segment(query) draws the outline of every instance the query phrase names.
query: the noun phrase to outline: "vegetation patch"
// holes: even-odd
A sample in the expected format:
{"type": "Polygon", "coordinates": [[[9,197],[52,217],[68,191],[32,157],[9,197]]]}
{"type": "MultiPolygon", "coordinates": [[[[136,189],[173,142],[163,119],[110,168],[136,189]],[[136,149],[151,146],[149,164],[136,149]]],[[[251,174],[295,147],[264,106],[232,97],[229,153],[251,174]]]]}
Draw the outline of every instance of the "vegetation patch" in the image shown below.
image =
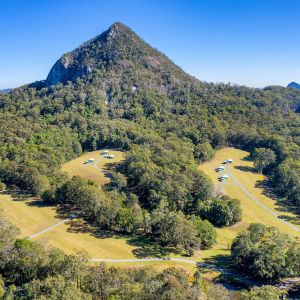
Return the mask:
{"type": "Polygon", "coordinates": [[[266,177],[258,172],[257,172],[251,159],[249,159],[249,152],[233,148],[225,148],[216,152],[214,159],[199,166],[214,182],[216,186],[216,192],[224,193],[233,198],[239,199],[242,209],[242,223],[229,227],[224,229],[223,235],[228,237],[232,236],[231,232],[235,234],[239,231],[246,228],[251,223],[261,223],[270,226],[275,226],[281,231],[294,236],[299,236],[299,233],[288,226],[288,225],[281,221],[280,216],[286,216],[292,221],[293,225],[298,226],[297,222],[298,216],[294,213],[283,210],[282,206],[277,201],[274,194],[270,194],[269,189],[260,183],[266,181],[266,177]],[[227,182],[223,183],[218,182],[219,173],[215,172],[215,168],[221,164],[224,160],[229,158],[229,157],[233,159],[233,163],[229,167],[231,172],[238,180],[241,185],[249,191],[249,193],[255,196],[259,201],[273,212],[279,215],[279,218],[273,215],[258,204],[245,193],[236,183],[231,175],[227,182]]]}
{"type": "Polygon", "coordinates": [[[76,175],[88,179],[93,180],[102,185],[108,183],[110,179],[110,173],[116,164],[124,159],[124,153],[120,151],[109,149],[110,150],[102,149],[103,150],[92,151],[85,154],[64,164],[61,169],[69,174],[68,175],[72,177],[76,175]],[[95,159],[89,163],[88,161],[89,159],[95,159]],[[105,155],[104,151],[109,152],[105,155]]]}

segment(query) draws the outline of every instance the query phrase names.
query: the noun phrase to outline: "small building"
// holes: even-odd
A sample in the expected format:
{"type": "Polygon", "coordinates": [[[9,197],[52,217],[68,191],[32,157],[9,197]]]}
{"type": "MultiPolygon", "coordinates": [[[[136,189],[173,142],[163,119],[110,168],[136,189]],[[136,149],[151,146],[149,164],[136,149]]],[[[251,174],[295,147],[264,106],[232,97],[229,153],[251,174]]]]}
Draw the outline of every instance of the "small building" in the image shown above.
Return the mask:
{"type": "Polygon", "coordinates": [[[108,155],[109,153],[110,152],[106,150],[101,153],[104,155],[108,155]]]}
{"type": "Polygon", "coordinates": [[[226,161],[229,163],[232,163],[233,161],[234,160],[230,158],[226,161]]]}
{"type": "Polygon", "coordinates": [[[106,157],[109,159],[112,159],[116,156],[112,155],[107,155],[106,157]]]}
{"type": "Polygon", "coordinates": [[[224,160],[222,164],[227,164],[228,162],[228,160],[224,160]]]}

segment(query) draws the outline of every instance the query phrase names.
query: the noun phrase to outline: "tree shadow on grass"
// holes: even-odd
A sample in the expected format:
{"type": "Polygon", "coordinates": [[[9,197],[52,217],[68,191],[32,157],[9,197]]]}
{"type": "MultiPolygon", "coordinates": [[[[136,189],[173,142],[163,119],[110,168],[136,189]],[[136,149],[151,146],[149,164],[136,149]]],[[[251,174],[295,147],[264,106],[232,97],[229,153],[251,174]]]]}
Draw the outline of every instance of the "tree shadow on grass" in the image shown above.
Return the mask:
{"type": "Polygon", "coordinates": [[[94,237],[102,239],[110,238],[119,239],[123,239],[128,238],[128,236],[124,234],[120,234],[109,230],[102,229],[98,227],[95,226],[93,231],[92,234],[94,237]]]}
{"type": "Polygon", "coordinates": [[[255,168],[254,167],[246,166],[234,166],[234,168],[239,170],[245,172],[257,173],[255,168]]]}
{"type": "Polygon", "coordinates": [[[104,164],[103,169],[101,169],[101,170],[104,175],[104,177],[111,179],[112,177],[112,173],[119,169],[122,164],[121,162],[108,162],[104,164]]]}
{"type": "Polygon", "coordinates": [[[254,186],[262,189],[262,194],[276,202],[276,209],[278,212],[287,213],[287,212],[297,214],[296,216],[282,215],[279,216],[280,218],[290,222],[294,224],[300,225],[300,213],[299,208],[288,201],[283,199],[280,199],[275,193],[269,181],[267,180],[260,180],[262,181],[257,181],[256,186],[254,186]]]}
{"type": "Polygon", "coordinates": [[[66,223],[68,226],[67,231],[71,233],[83,233],[88,234],[95,237],[99,239],[105,239],[109,238],[122,239],[128,238],[128,236],[127,235],[119,234],[115,232],[99,228],[99,227],[95,225],[91,222],[90,221],[80,217],[78,218],[74,218],[69,221],[66,223]]]}
{"type": "Polygon", "coordinates": [[[31,197],[33,197],[33,195],[29,193],[22,191],[14,187],[7,187],[5,190],[0,192],[0,195],[6,195],[11,196],[12,200],[15,201],[21,201],[30,200],[31,197]]]}
{"type": "Polygon", "coordinates": [[[218,268],[228,268],[228,270],[231,266],[231,259],[229,255],[223,255],[219,254],[219,255],[212,256],[204,259],[204,263],[215,266],[218,268]]]}
{"type": "Polygon", "coordinates": [[[294,216],[286,215],[280,215],[279,218],[283,220],[287,221],[295,225],[300,225],[300,218],[295,216],[294,218],[294,216]]]}
{"type": "MultiPolygon", "coordinates": [[[[225,286],[227,288],[233,290],[237,290],[242,289],[246,287],[253,286],[258,284],[257,282],[237,272],[232,268],[231,259],[229,255],[217,255],[204,259],[205,264],[212,267],[208,268],[203,267],[208,273],[207,269],[214,269],[213,267],[221,273],[214,281],[225,286]]],[[[199,267],[202,273],[203,271],[201,265],[199,267]]]]}
{"type": "Polygon", "coordinates": [[[75,207],[71,205],[63,204],[65,205],[57,205],[56,208],[57,217],[60,218],[64,219],[69,217],[71,214],[75,214],[77,212],[75,207]]]}
{"type": "Polygon", "coordinates": [[[41,207],[39,208],[46,207],[51,207],[55,208],[55,206],[42,200],[38,199],[31,199],[31,200],[26,202],[26,203],[28,206],[37,207],[41,207]]]}
{"type": "Polygon", "coordinates": [[[67,231],[71,233],[87,233],[92,234],[94,230],[95,230],[93,226],[86,221],[82,219],[72,219],[66,223],[68,226],[67,231]]]}
{"type": "Polygon", "coordinates": [[[174,248],[168,247],[163,246],[159,244],[152,239],[145,236],[141,236],[137,237],[132,237],[127,240],[128,245],[138,247],[132,251],[134,255],[138,258],[162,258],[167,256],[172,253],[174,253],[178,254],[178,253],[174,248]]]}
{"type": "Polygon", "coordinates": [[[118,162],[107,162],[106,164],[105,162],[104,169],[108,171],[112,171],[115,170],[120,163],[118,162]]]}
{"type": "Polygon", "coordinates": [[[227,289],[233,291],[237,291],[249,288],[255,286],[259,285],[259,283],[253,281],[237,273],[236,274],[232,273],[228,274],[223,274],[222,272],[214,281],[215,283],[220,284],[226,288],[227,289]]]}
{"type": "Polygon", "coordinates": [[[14,187],[8,187],[5,191],[1,191],[0,194],[1,195],[9,195],[13,201],[17,201],[24,202],[27,204],[25,205],[36,207],[49,207],[53,206],[54,207],[53,205],[41,200],[39,197],[36,197],[32,195],[32,194],[25,191],[20,190],[14,187]]]}
{"type": "Polygon", "coordinates": [[[240,160],[244,161],[248,161],[246,162],[253,161],[250,155],[246,156],[240,160]]]}
{"type": "Polygon", "coordinates": [[[262,189],[263,193],[263,195],[267,196],[267,197],[277,201],[278,199],[273,190],[269,181],[270,180],[264,179],[266,180],[260,180],[256,182],[255,187],[258,188],[262,189]]]}
{"type": "Polygon", "coordinates": [[[107,170],[103,170],[101,171],[104,175],[104,177],[111,179],[112,177],[112,173],[107,170]]]}

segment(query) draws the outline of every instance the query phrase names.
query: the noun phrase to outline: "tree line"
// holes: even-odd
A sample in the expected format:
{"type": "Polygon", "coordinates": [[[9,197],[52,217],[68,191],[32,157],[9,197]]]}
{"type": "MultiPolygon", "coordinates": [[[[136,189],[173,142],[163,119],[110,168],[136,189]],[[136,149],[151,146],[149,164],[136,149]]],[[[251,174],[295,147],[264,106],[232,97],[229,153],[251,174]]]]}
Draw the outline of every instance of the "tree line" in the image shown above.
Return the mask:
{"type": "Polygon", "coordinates": [[[210,299],[214,300],[241,299],[245,300],[256,299],[280,299],[283,293],[277,288],[269,286],[236,292],[231,292],[220,285],[211,283],[203,279],[200,271],[196,272],[189,281],[186,271],[179,268],[166,268],[160,271],[147,267],[126,269],[106,266],[103,262],[97,266],[87,265],[88,257],[84,252],[66,255],[61,251],[42,242],[37,242],[26,239],[17,239],[19,229],[12,225],[1,213],[0,224],[0,299],[7,300],[13,299],[28,300],[32,299],[67,300],[71,299],[86,300],[97,299],[101,300],[124,299],[148,300],[159,299],[178,300],[182,299],[199,300],[210,299]]]}
{"type": "Polygon", "coordinates": [[[95,56],[99,59],[99,64],[93,72],[77,78],[70,82],[53,86],[27,85],[0,96],[0,177],[2,189],[7,185],[15,185],[50,202],[77,207],[87,219],[103,228],[134,235],[140,234],[151,235],[156,242],[173,247],[190,254],[197,249],[212,246],[215,241],[215,227],[229,226],[239,221],[242,216],[238,200],[216,195],[210,180],[197,169],[197,164],[212,158],[215,150],[229,145],[249,151],[259,172],[267,174],[273,187],[284,205],[292,206],[297,212],[300,201],[300,162],[299,113],[300,93],[294,89],[275,87],[255,89],[227,84],[214,84],[201,82],[189,76],[136,37],[129,46],[123,37],[115,40],[116,44],[106,45],[104,40],[99,39],[83,47],[84,55],[75,56],[79,63],[87,63],[79,60],[84,57],[87,61],[95,56]],[[126,151],[126,157],[123,165],[118,167],[113,176],[110,186],[100,189],[92,183],[76,178],[70,179],[59,170],[63,163],[78,156],[83,152],[110,147],[126,151]],[[124,68],[124,61],[130,62],[129,67],[124,68]],[[158,62],[157,67],[152,66],[154,61],[158,62]],[[116,55],[105,53],[112,50],[116,55]]]}

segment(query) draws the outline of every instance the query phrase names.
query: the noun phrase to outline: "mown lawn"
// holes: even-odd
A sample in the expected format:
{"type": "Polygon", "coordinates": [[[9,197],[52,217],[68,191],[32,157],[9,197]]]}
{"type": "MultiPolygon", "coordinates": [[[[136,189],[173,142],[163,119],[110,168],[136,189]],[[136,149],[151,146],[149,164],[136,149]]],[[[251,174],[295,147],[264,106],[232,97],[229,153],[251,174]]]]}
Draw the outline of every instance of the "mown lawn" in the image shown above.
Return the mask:
{"type": "Polygon", "coordinates": [[[117,163],[124,159],[124,152],[108,149],[109,153],[110,154],[114,155],[114,158],[110,159],[104,157],[102,153],[105,149],[100,150],[89,152],[73,160],[66,163],[62,166],[62,170],[66,172],[71,176],[77,175],[83,177],[87,179],[91,179],[97,182],[101,185],[105,184],[109,182],[109,169],[113,167],[117,163]],[[85,164],[84,162],[91,158],[96,160],[92,163],[85,164]]]}
{"type": "MultiPolygon", "coordinates": [[[[130,259],[140,257],[139,253],[149,254],[154,253],[151,245],[143,242],[143,240],[133,241],[129,238],[123,236],[111,235],[103,230],[99,232],[93,227],[85,223],[81,220],[73,220],[55,228],[52,230],[41,235],[33,240],[45,241],[54,246],[68,253],[73,253],[84,249],[90,258],[130,259]]],[[[20,228],[20,237],[28,237],[62,220],[56,212],[56,207],[46,206],[39,201],[15,192],[0,193],[0,208],[4,213],[14,224],[20,228]]],[[[120,267],[133,267],[152,266],[157,269],[163,269],[167,267],[174,266],[181,267],[191,274],[197,270],[195,266],[185,263],[181,263],[166,261],[160,262],[119,263],[115,264],[120,267]]],[[[112,265],[112,263],[106,263],[112,265]]]]}
{"type": "MultiPolygon", "coordinates": [[[[123,236],[113,236],[106,232],[100,231],[80,220],[73,220],[35,238],[41,240],[45,239],[52,245],[61,249],[68,253],[84,249],[90,257],[99,258],[124,259],[165,255],[165,250],[142,239],[127,238],[123,236]]],[[[282,231],[295,236],[300,235],[275,217],[266,211],[249,197],[230,179],[221,188],[230,196],[240,200],[243,211],[243,220],[239,223],[230,227],[217,229],[218,233],[218,241],[212,250],[199,251],[190,259],[208,262],[224,267],[228,262],[229,249],[232,241],[238,232],[246,228],[251,222],[260,222],[270,226],[276,226],[282,231]]],[[[29,236],[61,221],[61,217],[57,214],[56,207],[47,206],[38,200],[16,192],[10,192],[0,194],[0,207],[11,220],[15,224],[22,230],[20,236],[24,237],[29,236]]],[[[254,172],[252,163],[247,157],[247,152],[231,148],[226,148],[217,152],[213,160],[198,167],[202,170],[219,186],[218,175],[214,170],[225,159],[231,158],[235,161],[230,165],[231,171],[245,187],[263,203],[278,214],[288,215],[292,219],[297,220],[296,216],[291,213],[281,212],[281,207],[273,200],[264,194],[265,190],[256,184],[264,180],[263,176],[254,172]]],[[[115,155],[115,159],[105,159],[101,156],[102,150],[88,153],[64,165],[63,169],[71,175],[78,175],[88,178],[97,179],[100,184],[108,183],[109,179],[105,173],[114,167],[115,163],[123,159],[123,152],[110,150],[110,153],[115,155]],[[87,166],[82,163],[89,158],[95,158],[97,167],[87,166]]],[[[189,272],[195,271],[195,267],[185,263],[165,261],[161,262],[129,263],[116,264],[122,267],[128,266],[135,267],[147,265],[152,265],[156,268],[163,268],[167,266],[181,266],[189,272]]],[[[209,278],[217,276],[217,272],[208,272],[204,277],[209,278]]],[[[171,254],[172,257],[181,257],[177,254],[171,254]]]]}
{"type": "MultiPolygon", "coordinates": [[[[205,172],[213,181],[218,188],[223,190],[227,195],[240,200],[243,211],[243,218],[242,222],[227,228],[218,229],[218,244],[212,251],[219,254],[225,251],[223,251],[239,231],[246,228],[250,223],[259,222],[270,226],[274,226],[278,228],[282,231],[293,236],[300,236],[297,232],[284,223],[278,218],[274,216],[264,209],[246,194],[236,184],[231,178],[225,183],[219,183],[217,179],[220,174],[216,173],[214,169],[220,165],[223,160],[231,158],[235,161],[230,166],[231,171],[242,185],[261,202],[279,215],[288,217],[294,220],[294,225],[299,226],[295,224],[299,221],[296,215],[290,212],[284,212],[282,207],[277,204],[276,200],[270,198],[267,195],[271,196],[263,186],[266,178],[263,175],[256,173],[253,167],[253,162],[249,158],[249,153],[235,148],[224,148],[216,153],[215,158],[211,161],[203,164],[199,166],[199,169],[205,172]]],[[[210,251],[205,251],[204,256],[210,256],[210,251]]],[[[224,173],[228,173],[226,170],[224,173]]]]}

